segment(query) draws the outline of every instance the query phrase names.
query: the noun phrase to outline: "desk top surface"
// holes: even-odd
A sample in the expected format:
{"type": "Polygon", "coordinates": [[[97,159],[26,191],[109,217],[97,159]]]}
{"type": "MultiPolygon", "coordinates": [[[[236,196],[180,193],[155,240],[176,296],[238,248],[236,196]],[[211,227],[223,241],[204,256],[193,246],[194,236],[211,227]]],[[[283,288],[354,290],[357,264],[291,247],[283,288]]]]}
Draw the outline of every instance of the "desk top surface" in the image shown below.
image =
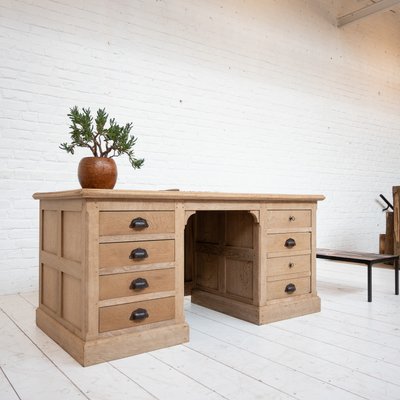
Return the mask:
{"type": "Polygon", "coordinates": [[[45,200],[58,199],[89,199],[120,200],[124,199],[137,200],[166,200],[189,201],[234,201],[257,202],[263,201],[304,202],[314,202],[324,200],[324,195],[296,194],[264,194],[256,193],[252,194],[246,193],[199,192],[195,192],[174,190],[146,191],[136,190],[80,189],[66,191],[52,192],[35,193],[32,198],[45,200]]]}

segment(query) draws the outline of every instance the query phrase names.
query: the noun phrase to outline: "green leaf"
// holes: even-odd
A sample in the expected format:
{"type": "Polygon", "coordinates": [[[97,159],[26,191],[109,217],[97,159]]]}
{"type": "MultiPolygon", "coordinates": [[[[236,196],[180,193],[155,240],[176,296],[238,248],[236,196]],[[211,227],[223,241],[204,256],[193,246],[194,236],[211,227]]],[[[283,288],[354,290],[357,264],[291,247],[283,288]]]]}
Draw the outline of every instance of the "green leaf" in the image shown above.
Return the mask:
{"type": "Polygon", "coordinates": [[[83,108],[80,110],[77,106],[73,106],[67,114],[70,120],[70,131],[71,143],[61,143],[59,148],[69,153],[74,154],[75,147],[85,147],[90,149],[94,155],[105,157],[116,157],[126,153],[133,168],[141,168],[145,160],[135,158],[133,149],[136,143],[137,138],[130,134],[133,124],[129,122],[122,126],[116,123],[114,118],[109,119],[109,115],[104,108],[98,109],[94,123],[90,108],[83,108]],[[108,120],[109,127],[105,128],[108,120]]]}

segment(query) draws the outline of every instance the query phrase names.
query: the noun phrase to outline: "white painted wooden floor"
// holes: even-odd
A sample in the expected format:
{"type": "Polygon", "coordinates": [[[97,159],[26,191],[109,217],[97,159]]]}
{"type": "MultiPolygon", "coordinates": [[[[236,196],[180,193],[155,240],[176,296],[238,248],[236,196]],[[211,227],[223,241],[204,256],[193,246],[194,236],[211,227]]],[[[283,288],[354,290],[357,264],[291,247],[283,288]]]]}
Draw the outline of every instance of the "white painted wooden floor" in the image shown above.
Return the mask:
{"type": "Polygon", "coordinates": [[[373,400],[400,399],[400,296],[394,296],[394,271],[385,269],[373,269],[373,303],[366,302],[366,267],[318,260],[318,287],[322,302],[322,312],[260,327],[195,305],[186,304],[186,316],[191,328],[191,341],[187,344],[89,367],[83,368],[35,326],[34,315],[38,293],[20,294],[0,297],[0,400],[64,400],[86,399],[101,400],[119,400],[160,399],[164,400],[229,399],[291,399],[322,400],[369,399],[373,400]]]}

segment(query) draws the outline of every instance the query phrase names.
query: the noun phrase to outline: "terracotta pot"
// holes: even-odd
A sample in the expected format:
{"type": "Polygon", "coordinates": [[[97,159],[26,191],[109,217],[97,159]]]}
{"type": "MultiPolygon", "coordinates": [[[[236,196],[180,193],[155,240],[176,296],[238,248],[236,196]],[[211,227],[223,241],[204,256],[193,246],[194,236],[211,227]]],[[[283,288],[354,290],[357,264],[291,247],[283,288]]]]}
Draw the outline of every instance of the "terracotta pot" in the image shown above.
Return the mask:
{"type": "Polygon", "coordinates": [[[104,157],[85,157],[80,161],[78,169],[78,178],[82,188],[111,189],[114,187],[117,179],[117,167],[115,162],[113,159],[104,157]]]}

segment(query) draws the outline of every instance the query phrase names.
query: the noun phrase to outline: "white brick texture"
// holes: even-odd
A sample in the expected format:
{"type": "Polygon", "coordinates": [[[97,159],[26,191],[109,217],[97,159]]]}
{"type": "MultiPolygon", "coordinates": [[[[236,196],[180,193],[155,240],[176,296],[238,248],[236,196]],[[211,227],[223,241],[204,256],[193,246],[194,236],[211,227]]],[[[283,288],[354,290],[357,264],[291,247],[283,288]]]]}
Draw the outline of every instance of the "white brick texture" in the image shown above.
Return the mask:
{"type": "Polygon", "coordinates": [[[164,189],[281,193],[313,193],[326,195],[318,211],[318,246],[378,251],[378,234],[384,232],[384,216],[377,201],[380,192],[391,198],[391,185],[399,185],[400,83],[400,28],[398,16],[389,12],[337,29],[332,22],[332,13],[316,0],[84,0],[0,0],[0,252],[0,294],[30,290],[37,287],[38,243],[38,204],[31,197],[34,192],[64,190],[78,187],[76,171],[79,158],[90,154],[82,150],[72,157],[58,149],[59,143],[68,140],[68,109],[75,105],[93,108],[104,107],[121,123],[134,122],[133,133],[138,136],[137,155],[146,159],[144,167],[137,171],[131,169],[125,158],[117,159],[120,189],[164,189]]]}

